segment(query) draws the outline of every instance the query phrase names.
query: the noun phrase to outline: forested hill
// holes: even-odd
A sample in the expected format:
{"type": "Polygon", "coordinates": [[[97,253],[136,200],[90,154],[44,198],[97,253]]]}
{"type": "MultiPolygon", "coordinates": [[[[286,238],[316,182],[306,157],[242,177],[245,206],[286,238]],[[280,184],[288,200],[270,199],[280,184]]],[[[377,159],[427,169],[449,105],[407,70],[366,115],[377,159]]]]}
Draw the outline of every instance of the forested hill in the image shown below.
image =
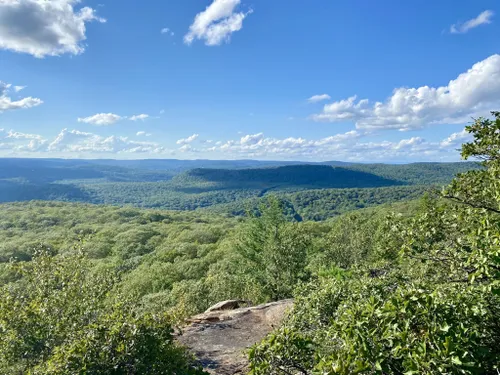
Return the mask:
{"type": "Polygon", "coordinates": [[[334,188],[354,188],[390,186],[405,184],[401,181],[386,178],[367,172],[338,167],[315,165],[295,165],[270,168],[231,170],[225,169],[194,169],[175,177],[174,182],[178,184],[193,185],[202,185],[206,183],[211,183],[220,188],[231,188],[235,187],[246,188],[259,187],[266,188],[287,187],[334,188]]]}
{"type": "Polygon", "coordinates": [[[250,200],[272,193],[284,194],[296,193],[296,195],[284,198],[295,204],[307,218],[324,219],[349,210],[406,199],[413,199],[424,193],[422,186],[444,186],[458,173],[478,167],[476,163],[422,163],[402,165],[375,164],[369,165],[334,162],[288,165],[284,162],[266,162],[242,160],[236,161],[224,161],[140,160],[136,161],[102,160],[22,159],[0,159],[0,202],[8,202],[38,200],[51,200],[120,205],[132,205],[140,207],[186,210],[220,206],[216,211],[234,214],[243,213],[250,200]],[[193,166],[210,166],[211,168],[188,169],[193,166]],[[311,211],[313,205],[323,209],[311,211]],[[356,189],[352,191],[336,191],[339,189],[356,189]],[[318,189],[330,189],[323,193],[318,189]],[[167,166],[174,169],[160,169],[167,166]],[[297,202],[308,202],[306,205],[297,202]]]}
{"type": "Polygon", "coordinates": [[[47,172],[58,179],[73,178],[65,172],[75,171],[81,175],[77,178],[100,178],[108,176],[110,171],[128,171],[130,176],[135,178],[135,181],[142,181],[140,175],[136,175],[137,171],[147,172],[151,174],[168,172],[169,175],[179,174],[188,170],[199,168],[226,169],[260,168],[290,165],[326,165],[345,166],[353,164],[337,161],[332,161],[317,163],[311,163],[296,161],[270,161],[248,160],[203,160],[153,159],[135,160],[89,159],[21,158],[0,158],[0,178],[16,176],[26,177],[26,174],[33,177],[39,176],[43,172],[47,172]]]}
{"type": "Polygon", "coordinates": [[[30,183],[48,183],[67,180],[73,181],[78,180],[106,181],[111,182],[142,181],[142,182],[163,181],[171,179],[175,172],[168,170],[152,170],[145,168],[141,169],[115,165],[102,164],[98,161],[88,160],[41,159],[32,159],[0,158],[0,181],[5,180],[9,181],[13,180],[30,183]]]}
{"type": "Polygon", "coordinates": [[[323,165],[297,165],[249,169],[205,169],[199,168],[188,171],[175,177],[174,181],[177,185],[192,186],[199,186],[206,185],[221,188],[232,188],[236,187],[243,188],[264,187],[268,188],[283,187],[322,188],[355,188],[378,187],[400,185],[418,185],[447,184],[455,175],[478,167],[473,163],[416,163],[401,165],[377,164],[354,164],[343,167],[323,165]]]}
{"type": "MultiPolygon", "coordinates": [[[[419,201],[412,200],[450,173],[475,165],[420,164],[398,167],[372,166],[370,171],[353,168],[306,166],[232,171],[196,170],[163,182],[49,183],[83,190],[91,200],[115,199],[114,203],[124,202],[170,204],[195,196],[200,200],[192,207],[245,199],[258,201],[243,219],[207,211],[181,212],[62,202],[25,202],[0,204],[0,374],[170,374],[205,375],[185,349],[177,345],[174,328],[218,302],[229,300],[248,301],[255,305],[294,298],[294,305],[280,326],[247,351],[252,375],[323,374],[328,375],[423,374],[497,375],[500,368],[500,185],[500,132],[500,111],[495,122],[481,118],[467,129],[475,139],[462,147],[462,157],[484,160],[482,169],[466,172],[454,178],[440,194],[428,194],[419,201]],[[361,183],[388,181],[398,186],[300,190],[300,187],[336,182],[339,176],[355,177],[361,183]],[[274,194],[250,198],[258,189],[244,188],[252,182],[258,185],[285,184],[274,194]],[[379,205],[351,213],[354,208],[379,205]],[[382,206],[389,200],[408,200],[382,206]]],[[[239,328],[238,335],[246,335],[244,328],[226,317],[219,323],[239,328]]],[[[197,326],[197,331],[211,335],[220,328],[197,326]]]]}
{"type": "Polygon", "coordinates": [[[393,164],[353,164],[349,166],[350,169],[367,172],[389,179],[393,179],[413,185],[423,185],[434,184],[443,185],[447,184],[459,173],[463,173],[473,169],[479,169],[479,164],[472,162],[444,163],[429,163],[393,164]]]}

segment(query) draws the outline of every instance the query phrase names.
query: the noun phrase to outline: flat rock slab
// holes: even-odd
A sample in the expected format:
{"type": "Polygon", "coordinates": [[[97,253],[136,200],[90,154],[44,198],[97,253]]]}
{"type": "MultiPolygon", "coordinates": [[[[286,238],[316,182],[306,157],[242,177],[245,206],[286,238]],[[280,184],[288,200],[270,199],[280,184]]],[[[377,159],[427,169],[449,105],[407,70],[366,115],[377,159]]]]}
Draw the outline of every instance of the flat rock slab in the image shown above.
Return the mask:
{"type": "Polygon", "coordinates": [[[248,365],[246,350],[261,340],[275,328],[280,325],[286,313],[293,305],[293,300],[285,300],[257,306],[240,308],[229,310],[212,311],[208,309],[206,313],[195,316],[187,321],[191,324],[184,328],[182,335],[178,339],[180,343],[188,347],[194,354],[205,369],[212,374],[223,375],[246,374],[248,365]]]}

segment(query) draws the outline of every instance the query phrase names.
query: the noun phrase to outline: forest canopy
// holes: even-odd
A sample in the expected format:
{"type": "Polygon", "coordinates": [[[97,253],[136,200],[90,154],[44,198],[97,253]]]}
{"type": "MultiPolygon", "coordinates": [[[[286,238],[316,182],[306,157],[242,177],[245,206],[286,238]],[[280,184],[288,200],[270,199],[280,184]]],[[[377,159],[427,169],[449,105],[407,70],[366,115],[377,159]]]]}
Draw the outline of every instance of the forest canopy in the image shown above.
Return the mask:
{"type": "Polygon", "coordinates": [[[247,202],[245,216],[222,215],[213,210],[182,212],[64,202],[39,201],[1,204],[0,222],[0,373],[55,374],[89,373],[102,374],[202,374],[191,356],[174,341],[174,328],[185,319],[224,299],[240,299],[256,304],[295,297],[295,307],[280,327],[249,351],[252,375],[297,374],[496,374],[500,369],[500,115],[494,112],[494,120],[480,118],[467,128],[474,140],[462,146],[463,159],[481,160],[481,167],[461,172],[441,193],[427,187],[406,185],[360,189],[297,191],[268,194],[247,202]],[[361,205],[351,212],[348,201],[361,205]]]}

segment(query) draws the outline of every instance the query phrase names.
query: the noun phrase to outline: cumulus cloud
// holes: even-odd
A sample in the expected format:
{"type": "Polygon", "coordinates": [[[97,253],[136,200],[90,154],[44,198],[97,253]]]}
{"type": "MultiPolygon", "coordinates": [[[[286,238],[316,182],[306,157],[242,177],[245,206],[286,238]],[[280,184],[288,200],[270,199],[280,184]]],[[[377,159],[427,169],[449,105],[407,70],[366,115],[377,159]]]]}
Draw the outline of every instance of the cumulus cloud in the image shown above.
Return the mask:
{"type": "Polygon", "coordinates": [[[179,151],[183,152],[183,153],[187,152],[191,152],[195,151],[190,144],[184,144],[183,146],[179,147],[179,151]]]}
{"type": "Polygon", "coordinates": [[[376,102],[372,104],[368,99],[357,100],[356,96],[325,105],[322,112],[312,116],[312,120],[333,122],[348,121],[355,121],[357,129],[397,129],[402,131],[422,128],[434,124],[461,124],[469,121],[472,117],[487,116],[491,110],[500,106],[500,55],[495,54],[473,65],[471,69],[461,74],[445,86],[439,87],[397,88],[385,102],[376,102]]]}
{"type": "Polygon", "coordinates": [[[154,142],[145,142],[133,141],[127,137],[117,136],[101,136],[93,133],[74,130],[63,129],[55,138],[49,140],[40,135],[19,132],[12,130],[8,130],[0,129],[0,150],[2,154],[26,154],[35,153],[40,155],[47,154],[68,154],[75,153],[79,155],[84,154],[121,154],[125,153],[129,154],[140,153],[155,154],[167,152],[165,148],[159,144],[154,142]]]}
{"type": "Polygon", "coordinates": [[[7,134],[6,138],[17,139],[44,139],[40,135],[24,133],[18,132],[11,130],[7,133],[7,134]]]}
{"type": "Polygon", "coordinates": [[[468,142],[472,141],[473,137],[472,136],[469,132],[464,129],[463,131],[451,134],[448,138],[444,139],[440,144],[441,147],[457,147],[466,142],[468,142]]]}
{"type": "Polygon", "coordinates": [[[14,86],[14,90],[16,93],[21,91],[25,89],[28,86],[14,86]]]}
{"type": "Polygon", "coordinates": [[[103,126],[111,125],[123,119],[123,117],[116,114],[110,113],[102,113],[98,114],[95,114],[95,115],[83,118],[78,118],[78,122],[86,123],[94,125],[103,126]]]}
{"type": "Polygon", "coordinates": [[[241,138],[240,143],[243,145],[251,145],[259,143],[264,137],[264,135],[263,133],[259,133],[257,134],[251,135],[247,135],[241,138]]]}
{"type": "Polygon", "coordinates": [[[194,134],[186,138],[177,140],[176,144],[177,143],[179,145],[185,145],[191,143],[199,137],[199,134],[194,134]]]}
{"type": "Polygon", "coordinates": [[[18,132],[11,130],[7,131],[3,129],[0,129],[0,150],[6,150],[12,152],[34,152],[41,151],[47,145],[47,141],[42,136],[34,134],[30,134],[18,132]]]}
{"type": "Polygon", "coordinates": [[[141,121],[145,120],[150,117],[148,114],[141,114],[137,115],[134,115],[129,118],[132,121],[137,121],[141,120],[141,121]]]}
{"type": "Polygon", "coordinates": [[[205,10],[197,14],[192,25],[190,26],[189,31],[184,37],[184,42],[189,45],[196,39],[204,40],[206,45],[211,46],[216,46],[229,41],[232,33],[241,30],[243,25],[243,21],[253,10],[249,10],[247,13],[239,12],[235,12],[237,7],[241,4],[241,0],[214,0],[205,10]]]}
{"type": "Polygon", "coordinates": [[[86,38],[86,24],[91,21],[106,22],[106,20],[97,16],[95,10],[89,7],[84,7],[78,10],[73,7],[81,1],[77,0],[0,0],[0,49],[30,54],[38,58],[68,54],[76,55],[84,52],[85,48],[84,42],[86,38]]]}
{"type": "Polygon", "coordinates": [[[144,131],[138,131],[136,134],[136,136],[143,136],[148,137],[153,135],[150,133],[148,133],[144,131]]]}
{"type": "Polygon", "coordinates": [[[130,140],[126,137],[116,136],[103,137],[92,133],[73,130],[63,129],[59,134],[48,146],[47,151],[55,152],[104,153],[158,153],[164,151],[163,147],[156,143],[150,142],[139,142],[130,140]]]}
{"type": "Polygon", "coordinates": [[[490,10],[486,10],[481,13],[476,17],[465,22],[461,23],[453,24],[450,28],[450,32],[455,34],[460,33],[466,33],[470,30],[479,26],[492,23],[492,17],[494,16],[494,12],[490,10]]]}
{"type": "Polygon", "coordinates": [[[307,99],[308,102],[311,103],[315,103],[331,99],[330,95],[326,94],[321,94],[319,95],[315,95],[307,99]]]}
{"type": "MultiPolygon", "coordinates": [[[[178,151],[184,153],[203,153],[215,155],[219,158],[246,158],[304,160],[318,161],[323,160],[339,160],[360,162],[459,161],[459,154],[457,150],[462,143],[470,141],[472,137],[466,131],[456,132],[441,140],[430,141],[418,136],[405,138],[393,141],[373,141],[368,138],[369,134],[358,130],[353,130],[318,139],[309,139],[298,137],[272,138],[261,133],[245,135],[238,139],[223,141],[200,142],[200,148],[194,148],[190,142],[180,144],[178,151]]],[[[123,136],[101,136],[93,133],[76,130],[63,129],[55,138],[47,139],[40,135],[0,129],[0,155],[69,155],[140,154],[153,155],[174,152],[155,142],[135,141],[123,136]]],[[[141,131],[137,134],[145,137],[148,133],[141,131]]]]}
{"type": "Polygon", "coordinates": [[[263,133],[245,135],[239,139],[216,143],[198,151],[210,153],[230,155],[230,158],[255,158],[301,160],[336,160],[372,162],[403,161],[422,160],[420,161],[459,160],[459,154],[456,149],[459,144],[469,139],[462,134],[465,132],[456,133],[441,141],[430,142],[421,137],[415,137],[407,138],[396,141],[379,141],[375,142],[366,140],[367,133],[355,130],[315,140],[291,137],[285,138],[266,138],[263,133]]]}
{"type": "MultiPolygon", "coordinates": [[[[27,97],[17,100],[13,100],[9,95],[13,85],[0,81],[0,113],[4,111],[19,109],[31,108],[42,104],[43,102],[40,98],[27,97]]],[[[14,86],[14,91],[17,92],[21,90],[15,89],[22,86],[14,86]]]]}
{"type": "Polygon", "coordinates": [[[334,148],[336,149],[343,145],[346,146],[353,143],[356,139],[364,135],[356,130],[317,140],[309,140],[302,138],[298,138],[290,137],[282,139],[272,138],[266,138],[263,133],[245,135],[238,140],[231,140],[221,144],[216,142],[216,146],[211,148],[211,151],[221,151],[227,153],[233,153],[245,155],[247,157],[261,157],[274,155],[282,157],[285,156],[289,157],[298,156],[309,156],[318,155],[328,149],[334,148]]]}

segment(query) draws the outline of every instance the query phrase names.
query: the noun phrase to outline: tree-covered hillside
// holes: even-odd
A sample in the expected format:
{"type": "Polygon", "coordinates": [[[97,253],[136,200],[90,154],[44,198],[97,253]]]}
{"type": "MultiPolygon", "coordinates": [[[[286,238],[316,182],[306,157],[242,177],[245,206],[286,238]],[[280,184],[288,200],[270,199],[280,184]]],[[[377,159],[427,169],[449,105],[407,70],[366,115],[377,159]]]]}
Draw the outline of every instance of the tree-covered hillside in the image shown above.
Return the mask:
{"type": "Polygon", "coordinates": [[[147,160],[129,161],[99,160],[19,159],[0,159],[0,202],[8,202],[38,200],[52,200],[101,204],[132,205],[139,207],[184,210],[212,207],[218,212],[241,214],[259,198],[271,193],[283,195],[284,199],[294,201],[307,218],[321,219],[334,216],[349,209],[353,209],[420,196],[424,188],[404,189],[404,185],[443,185],[449,182],[456,173],[477,168],[477,163],[437,163],[398,165],[382,165],[343,164],[340,168],[337,161],[313,164],[289,165],[285,162],[231,161],[224,162],[212,161],[147,160]],[[357,189],[351,192],[329,190],[320,193],[317,189],[347,189],[357,189]],[[187,170],[190,166],[206,166],[213,167],[187,170]],[[213,169],[221,165],[231,169],[213,169]],[[388,187],[387,190],[376,190],[380,187],[388,187]],[[173,169],[161,169],[166,166],[173,169]],[[310,211],[313,205],[315,212],[310,211]]]}
{"type": "MultiPolygon", "coordinates": [[[[188,355],[171,343],[170,328],[184,317],[197,313],[222,300],[236,298],[258,303],[291,296],[296,285],[306,280],[328,264],[318,258],[333,245],[329,239],[336,223],[298,223],[278,199],[270,199],[255,218],[225,218],[214,214],[147,210],[57,202],[8,203],[0,206],[0,372],[50,374],[68,373],[63,368],[75,369],[83,366],[96,371],[88,373],[122,373],[133,355],[138,373],[147,365],[162,366],[192,366],[181,373],[195,373],[188,355]],[[121,345],[131,341],[138,342],[129,353],[113,346],[99,355],[99,348],[109,341],[121,345]],[[127,331],[130,324],[140,327],[138,331],[127,331]],[[104,372],[116,366],[120,371],[104,372]],[[21,351],[30,355],[20,355],[21,351]]],[[[390,208],[383,208],[344,218],[351,229],[381,225],[390,208]]],[[[391,208],[405,214],[414,210],[413,205],[402,205],[391,208]]]]}
{"type": "Polygon", "coordinates": [[[230,170],[218,169],[194,169],[176,177],[174,181],[179,185],[196,185],[213,184],[215,188],[252,188],[273,189],[291,187],[314,188],[354,188],[389,186],[403,184],[399,181],[387,179],[371,173],[353,170],[346,168],[326,166],[303,165],[269,168],[230,170]]]}
{"type": "Polygon", "coordinates": [[[298,374],[494,374],[500,370],[500,157],[500,112],[494,112],[495,120],[479,119],[466,129],[475,136],[473,142],[463,145],[462,157],[483,159],[484,169],[459,174],[443,193],[444,200],[426,198],[417,212],[409,217],[394,215],[388,217],[385,225],[370,232],[378,240],[367,240],[361,227],[351,235],[345,222],[339,221],[339,229],[333,242],[344,242],[333,252],[324,252],[323,262],[334,259],[335,267],[297,288],[294,310],[283,326],[250,351],[253,375],[298,374]],[[350,261],[351,256],[355,257],[359,262],[350,261]]]}
{"type": "Polygon", "coordinates": [[[500,368],[500,113],[495,113],[496,121],[479,119],[467,129],[475,139],[462,147],[462,157],[483,159],[482,168],[460,173],[442,193],[429,192],[424,198],[357,210],[319,222],[302,219],[301,210],[313,219],[319,203],[327,208],[319,214],[328,217],[330,211],[349,209],[349,201],[373,204],[391,199],[392,194],[409,199],[424,192],[411,189],[427,187],[407,185],[365,189],[341,189],[289,192],[262,197],[242,218],[205,211],[183,212],[61,202],[29,202],[0,204],[0,373],[11,374],[202,374],[189,354],[174,341],[173,327],[217,302],[232,299],[261,303],[295,297],[295,306],[282,325],[249,352],[252,375],[375,374],[496,374],[500,368]]]}
{"type": "MultiPolygon", "coordinates": [[[[428,186],[396,186],[376,188],[330,189],[314,189],[288,193],[288,192],[273,193],[279,198],[293,207],[295,212],[304,220],[320,221],[335,217],[347,212],[369,207],[391,203],[418,199],[428,193],[435,193],[440,187],[428,186]]],[[[258,208],[259,204],[265,201],[266,197],[254,197],[243,199],[239,199],[229,203],[218,203],[201,209],[221,214],[237,216],[245,216],[248,210],[253,211],[258,208]]]]}

